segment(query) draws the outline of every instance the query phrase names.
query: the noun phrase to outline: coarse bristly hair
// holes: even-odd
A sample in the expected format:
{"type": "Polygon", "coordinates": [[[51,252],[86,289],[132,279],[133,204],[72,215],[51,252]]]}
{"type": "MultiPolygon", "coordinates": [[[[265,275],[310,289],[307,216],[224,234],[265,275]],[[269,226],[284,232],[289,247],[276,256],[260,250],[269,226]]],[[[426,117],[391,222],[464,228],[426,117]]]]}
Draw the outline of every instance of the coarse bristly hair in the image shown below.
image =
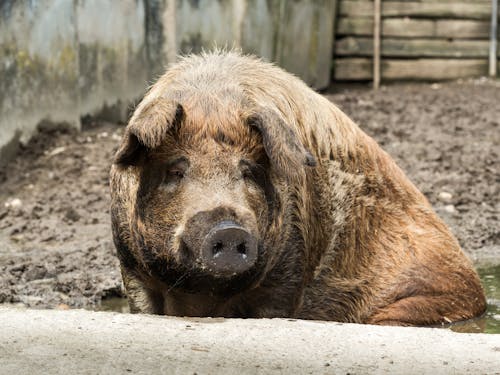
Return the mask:
{"type": "MultiPolygon", "coordinates": [[[[380,147],[332,103],[306,86],[301,80],[272,64],[236,51],[218,50],[181,58],[151,87],[131,118],[111,171],[112,218],[114,239],[121,260],[122,272],[133,311],[175,315],[249,317],[290,317],[378,324],[421,325],[448,323],[478,316],[485,311],[485,297],[476,272],[449,230],[433,211],[427,200],[380,147]],[[233,192],[227,193],[239,208],[244,200],[248,206],[232,210],[247,221],[263,243],[262,268],[257,281],[250,287],[227,296],[193,291],[187,293],[177,287],[195,272],[189,268],[170,283],[167,272],[181,259],[173,249],[179,246],[179,234],[191,225],[189,219],[204,204],[216,210],[215,190],[227,191],[232,180],[217,173],[231,169],[232,156],[246,154],[255,157],[264,153],[269,162],[265,166],[268,177],[266,199],[233,192]],[[193,155],[203,151],[201,179],[206,182],[203,188],[188,191],[202,196],[177,195],[167,204],[158,199],[151,210],[142,204],[143,185],[153,186],[145,172],[150,163],[175,149],[193,155]]],[[[217,218],[227,214],[219,210],[217,218]]]]}

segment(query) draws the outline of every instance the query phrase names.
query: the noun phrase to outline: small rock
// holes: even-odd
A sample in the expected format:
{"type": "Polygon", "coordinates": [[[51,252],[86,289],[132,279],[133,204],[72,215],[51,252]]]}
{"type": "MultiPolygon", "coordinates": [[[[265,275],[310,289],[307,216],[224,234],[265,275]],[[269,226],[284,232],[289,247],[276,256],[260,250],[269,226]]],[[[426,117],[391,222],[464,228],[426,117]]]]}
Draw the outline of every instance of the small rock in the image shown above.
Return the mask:
{"type": "Polygon", "coordinates": [[[453,195],[451,193],[444,191],[443,191],[439,193],[438,198],[441,201],[447,203],[452,201],[453,195]]]}
{"type": "Polygon", "coordinates": [[[22,201],[18,198],[13,198],[8,200],[4,203],[4,207],[9,208],[20,208],[22,205],[22,201]]]}
{"type": "Polygon", "coordinates": [[[455,206],[453,205],[446,205],[444,208],[444,210],[448,213],[455,213],[457,212],[455,206]]]}
{"type": "Polygon", "coordinates": [[[431,85],[431,87],[433,90],[437,90],[441,88],[441,85],[437,83],[435,83],[431,85]]]}
{"type": "Polygon", "coordinates": [[[46,154],[49,156],[49,157],[57,155],[64,152],[66,149],[66,147],[62,146],[61,147],[57,147],[52,150],[46,154]]]}

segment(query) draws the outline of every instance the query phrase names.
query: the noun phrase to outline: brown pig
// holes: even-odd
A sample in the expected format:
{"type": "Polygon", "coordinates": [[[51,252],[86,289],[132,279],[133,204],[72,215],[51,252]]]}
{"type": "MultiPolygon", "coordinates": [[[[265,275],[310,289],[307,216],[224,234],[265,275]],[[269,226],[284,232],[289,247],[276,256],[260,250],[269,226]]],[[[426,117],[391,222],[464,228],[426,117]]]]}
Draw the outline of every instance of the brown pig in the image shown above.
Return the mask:
{"type": "Polygon", "coordinates": [[[112,219],[114,240],[120,260],[124,283],[133,312],[187,316],[260,317],[284,317],[395,325],[425,325],[445,323],[476,317],[485,311],[485,297],[476,272],[445,224],[436,216],[427,200],[381,148],[332,103],[306,86],[302,81],[271,64],[234,52],[215,52],[186,58],[171,66],[146,95],[135,111],[127,127],[111,171],[112,219]]]}

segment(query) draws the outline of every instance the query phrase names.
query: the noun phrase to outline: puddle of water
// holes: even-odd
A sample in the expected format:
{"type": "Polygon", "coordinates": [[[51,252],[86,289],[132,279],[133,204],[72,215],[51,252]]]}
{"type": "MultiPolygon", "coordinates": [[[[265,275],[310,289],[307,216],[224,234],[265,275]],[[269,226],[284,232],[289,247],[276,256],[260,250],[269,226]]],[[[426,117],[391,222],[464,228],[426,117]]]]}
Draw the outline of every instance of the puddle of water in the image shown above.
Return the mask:
{"type": "Polygon", "coordinates": [[[101,305],[96,307],[95,310],[98,311],[107,311],[125,313],[129,313],[130,311],[128,303],[128,301],[126,298],[118,297],[111,297],[102,300],[101,305]]]}
{"type": "MultiPolygon", "coordinates": [[[[495,333],[500,334],[500,265],[497,265],[478,269],[487,297],[488,306],[486,314],[482,317],[465,322],[456,323],[447,328],[456,332],[469,333],[495,333]]],[[[118,297],[114,297],[103,300],[101,305],[95,310],[100,311],[111,311],[125,313],[129,313],[129,308],[127,299],[118,297]]]]}
{"type": "Polygon", "coordinates": [[[496,265],[477,269],[479,274],[487,297],[487,310],[484,316],[470,321],[457,323],[448,328],[456,332],[475,333],[493,333],[500,334],[500,265],[496,265]]]}

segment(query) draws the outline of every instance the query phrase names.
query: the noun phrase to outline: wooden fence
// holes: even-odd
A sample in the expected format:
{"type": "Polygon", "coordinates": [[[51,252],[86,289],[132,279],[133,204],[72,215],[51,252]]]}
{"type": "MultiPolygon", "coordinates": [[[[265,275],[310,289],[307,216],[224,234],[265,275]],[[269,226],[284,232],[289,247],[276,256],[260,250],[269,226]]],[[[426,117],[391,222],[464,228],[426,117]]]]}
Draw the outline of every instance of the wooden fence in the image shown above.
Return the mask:
{"type": "MultiPolygon", "coordinates": [[[[490,44],[490,30],[492,10],[491,0],[410,0],[388,1],[383,0],[381,11],[381,72],[382,80],[442,80],[487,75],[490,44]]],[[[336,34],[334,65],[334,80],[371,80],[373,76],[373,50],[374,2],[369,0],[339,0],[336,34]]]]}

